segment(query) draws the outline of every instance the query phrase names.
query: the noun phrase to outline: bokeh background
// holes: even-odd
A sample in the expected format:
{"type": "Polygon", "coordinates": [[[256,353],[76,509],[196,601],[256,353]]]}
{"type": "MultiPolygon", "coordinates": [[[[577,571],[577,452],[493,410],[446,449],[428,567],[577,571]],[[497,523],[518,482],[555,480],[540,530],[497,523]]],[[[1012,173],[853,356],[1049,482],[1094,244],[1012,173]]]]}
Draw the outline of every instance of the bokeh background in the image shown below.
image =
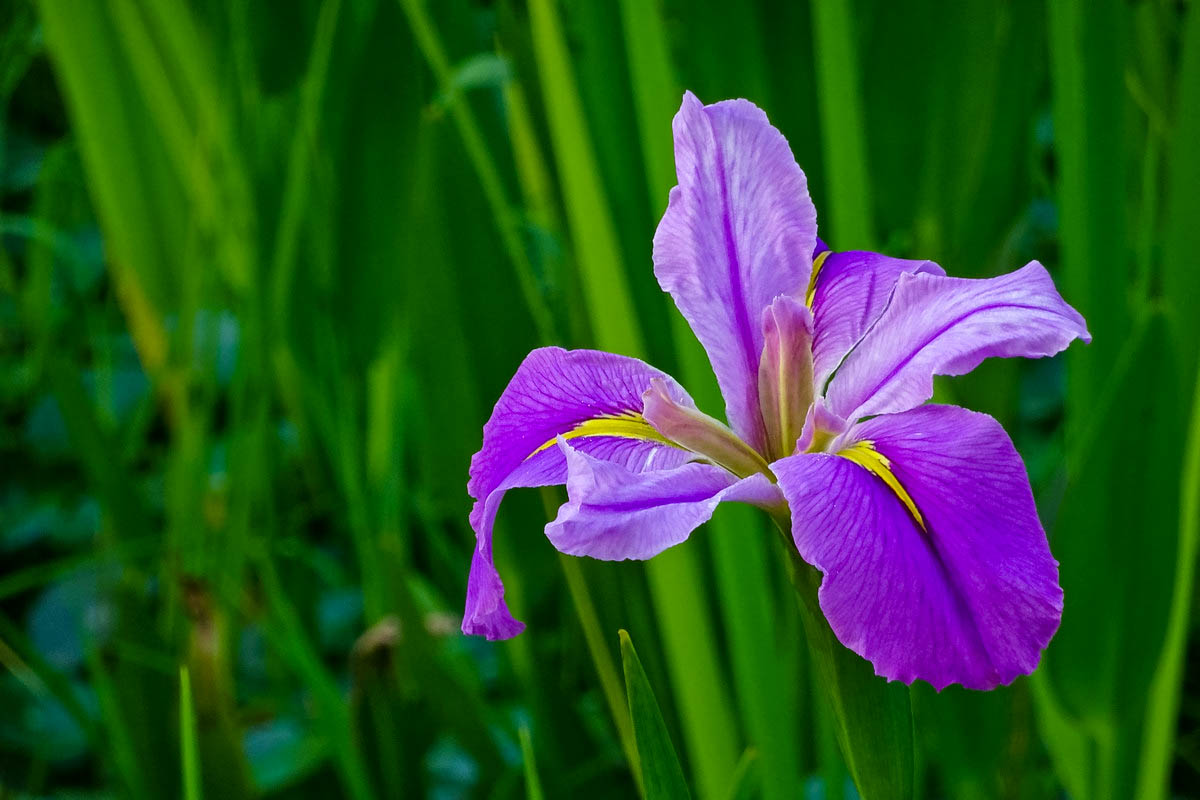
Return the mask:
{"type": "Polygon", "coordinates": [[[934,259],[954,275],[991,276],[1039,258],[1087,319],[1096,341],[1048,362],[989,362],[971,376],[938,384],[940,397],[999,417],[1023,453],[1067,591],[1063,625],[1035,675],[988,694],[913,686],[921,798],[1200,797],[1200,666],[1193,573],[1200,516],[1200,6],[1193,2],[1091,0],[720,2],[670,0],[5,0],[0,18],[0,797],[635,797],[618,628],[631,632],[696,798],[853,797],[807,657],[796,608],[772,534],[754,511],[728,507],[687,543],[645,565],[560,558],[540,533],[560,490],[513,492],[499,517],[498,558],[525,635],[500,645],[457,632],[471,547],[465,475],[493,402],[528,349],[541,345],[596,346],[646,358],[680,378],[709,411],[721,410],[702,355],[651,275],[651,237],[674,180],[669,122],[686,87],[706,101],[745,96],[762,106],[790,141],[818,207],[821,235],[834,247],[934,259]]]}

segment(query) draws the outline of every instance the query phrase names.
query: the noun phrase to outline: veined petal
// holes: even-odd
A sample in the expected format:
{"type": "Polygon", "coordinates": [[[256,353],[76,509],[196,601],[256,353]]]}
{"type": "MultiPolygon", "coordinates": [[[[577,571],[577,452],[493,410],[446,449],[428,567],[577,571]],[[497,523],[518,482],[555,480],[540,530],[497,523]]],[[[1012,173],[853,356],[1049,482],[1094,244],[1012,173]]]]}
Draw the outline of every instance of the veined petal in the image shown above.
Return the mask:
{"type": "Polygon", "coordinates": [[[845,433],[849,427],[847,421],[829,411],[823,398],[817,397],[808,410],[800,436],[796,444],[796,452],[828,452],[831,445],[836,446],[838,437],[845,433]]]}
{"type": "Polygon", "coordinates": [[[837,369],[825,395],[832,411],[852,421],[869,415],[902,411],[918,405],[933,395],[933,375],[964,375],[988,357],[1042,357],[1057,354],[1077,338],[1091,341],[1083,318],[1060,297],[1047,271],[1035,261],[1017,271],[991,279],[965,279],[926,274],[901,274],[885,310],[837,369]]]}
{"type": "Polygon", "coordinates": [[[899,414],[880,416],[859,425],[850,433],[858,442],[853,459],[831,454],[798,455],[772,464],[792,511],[794,541],[802,557],[825,574],[817,597],[838,640],[873,664],[878,675],[908,683],[922,678],[938,689],[955,682],[974,689],[987,689],[1032,672],[1061,619],[1062,599],[1057,567],[1038,519],[1024,465],[1001,426],[991,417],[956,407],[928,405],[899,414]]]}
{"type": "Polygon", "coordinates": [[[906,273],[945,274],[941,267],[930,261],[898,259],[867,251],[832,252],[820,263],[813,280],[814,290],[811,304],[814,316],[814,364],[816,385],[821,388],[844,357],[867,331],[887,306],[900,275],[906,273]]]}
{"type": "Polygon", "coordinates": [[[566,456],[568,471],[567,488],[569,501],[561,507],[557,518],[546,526],[546,535],[560,552],[607,560],[648,559],[687,539],[692,531],[710,518],[715,509],[722,501],[741,501],[768,507],[783,506],[781,491],[761,473],[740,479],[723,468],[711,464],[691,463],[672,469],[638,473],[616,463],[601,460],[578,450],[561,438],[559,444],[566,456]]]}
{"type": "Polygon", "coordinates": [[[785,140],[759,108],[742,99],[706,106],[688,92],[673,122],[678,185],[672,189],[667,210],[655,234],[653,255],[655,274],[664,290],[670,293],[708,353],[726,403],[727,418],[735,433],[761,452],[765,436],[757,396],[757,374],[763,342],[760,320],[762,312],[778,294],[801,296],[807,285],[816,237],[816,216],[804,177],[785,140]]]}
{"type": "Polygon", "coordinates": [[[476,500],[469,517],[477,539],[469,577],[462,631],[495,639],[515,636],[524,626],[512,617],[503,599],[503,586],[492,559],[492,533],[495,516],[505,491],[512,488],[564,484],[568,472],[563,454],[556,444],[558,437],[570,438],[576,449],[634,472],[677,467],[694,457],[690,452],[669,444],[642,418],[642,395],[653,380],[659,382],[673,401],[688,408],[694,404],[672,378],[638,360],[596,351],[541,348],[528,355],[500,397],[484,430],[482,449],[472,458],[468,493],[476,500]]]}

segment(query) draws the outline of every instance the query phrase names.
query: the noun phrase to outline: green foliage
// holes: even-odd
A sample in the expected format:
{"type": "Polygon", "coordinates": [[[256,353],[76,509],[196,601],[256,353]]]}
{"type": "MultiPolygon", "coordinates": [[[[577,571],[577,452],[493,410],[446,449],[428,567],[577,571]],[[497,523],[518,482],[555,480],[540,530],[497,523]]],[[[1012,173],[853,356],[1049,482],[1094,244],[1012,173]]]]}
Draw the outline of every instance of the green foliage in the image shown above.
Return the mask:
{"type": "Polygon", "coordinates": [[[646,800],[687,800],[690,796],[678,759],[653,691],[627,631],[621,630],[619,635],[629,707],[637,742],[643,789],[646,800]]]}
{"type": "Polygon", "coordinates": [[[769,798],[860,797],[1191,797],[1200,793],[1195,562],[1200,534],[1200,225],[1200,10],[1194,2],[784,2],[375,0],[18,0],[0,5],[0,757],[0,796],[633,797],[769,798]],[[512,493],[498,521],[496,548],[512,607],[530,628],[507,645],[466,639],[457,632],[471,546],[465,473],[491,405],[525,353],[536,345],[595,346],[645,358],[679,377],[706,411],[722,408],[705,355],[650,273],[650,240],[674,180],[670,122],[685,87],[707,102],[740,95],[760,103],[794,146],[832,246],[935,259],[955,275],[994,275],[1039,258],[1087,319],[1096,342],[1044,363],[993,363],[938,390],[1002,420],[1024,456],[1066,591],[1064,621],[1035,676],[987,694],[886,684],[836,642],[812,604],[812,570],[792,567],[756,511],[723,508],[691,541],[642,566],[559,557],[537,530],[562,498],[557,490],[512,493]]]}

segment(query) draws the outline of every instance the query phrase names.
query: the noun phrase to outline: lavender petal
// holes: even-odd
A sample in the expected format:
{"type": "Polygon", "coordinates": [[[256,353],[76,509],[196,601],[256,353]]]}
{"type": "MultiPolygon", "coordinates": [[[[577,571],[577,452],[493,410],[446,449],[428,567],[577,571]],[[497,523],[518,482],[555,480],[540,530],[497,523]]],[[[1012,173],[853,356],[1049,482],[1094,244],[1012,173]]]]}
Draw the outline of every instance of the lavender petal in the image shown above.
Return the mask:
{"type": "Polygon", "coordinates": [[[667,209],[655,234],[653,257],[656,277],[664,290],[670,293],[708,353],[726,403],[727,418],[734,431],[751,446],[762,451],[764,435],[757,394],[757,374],[763,343],[760,321],[762,312],[778,294],[803,295],[809,279],[816,236],[816,214],[808,193],[806,179],[784,139],[759,108],[742,99],[705,106],[688,92],[673,122],[678,185],[672,189],[667,209]]]}

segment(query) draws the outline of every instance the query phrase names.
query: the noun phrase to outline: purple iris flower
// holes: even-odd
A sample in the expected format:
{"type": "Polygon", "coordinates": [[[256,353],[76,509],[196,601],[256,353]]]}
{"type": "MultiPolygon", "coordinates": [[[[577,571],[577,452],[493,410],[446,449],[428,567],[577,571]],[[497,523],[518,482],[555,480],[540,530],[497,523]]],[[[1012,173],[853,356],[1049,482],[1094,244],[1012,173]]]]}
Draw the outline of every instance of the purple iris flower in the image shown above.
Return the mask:
{"type": "Polygon", "coordinates": [[[507,489],[566,484],[568,499],[544,532],[560,552],[609,560],[649,558],[683,541],[725,501],[752,503],[787,521],[800,556],[823,574],[818,601],[837,638],[888,679],[987,689],[1032,672],[1060,622],[1063,593],[1022,460],[1004,430],[993,418],[958,407],[930,404],[934,375],[964,375],[988,357],[1045,357],[1058,353],[1077,337],[1090,342],[1084,319],[1060,297],[1047,271],[1037,262],[993,279],[949,278],[937,264],[858,251],[832,253],[817,237],[816,214],[805,179],[784,138],[759,108],[742,99],[705,106],[688,92],[673,123],[678,183],[654,238],[654,272],[705,347],[725,401],[728,426],[700,411],[675,379],[636,359],[597,351],[542,348],[529,353],[495,406],[470,469],[471,523],[476,535],[462,630],[494,639],[513,637],[525,627],[510,614],[492,557],[492,524],[507,489]]]}

